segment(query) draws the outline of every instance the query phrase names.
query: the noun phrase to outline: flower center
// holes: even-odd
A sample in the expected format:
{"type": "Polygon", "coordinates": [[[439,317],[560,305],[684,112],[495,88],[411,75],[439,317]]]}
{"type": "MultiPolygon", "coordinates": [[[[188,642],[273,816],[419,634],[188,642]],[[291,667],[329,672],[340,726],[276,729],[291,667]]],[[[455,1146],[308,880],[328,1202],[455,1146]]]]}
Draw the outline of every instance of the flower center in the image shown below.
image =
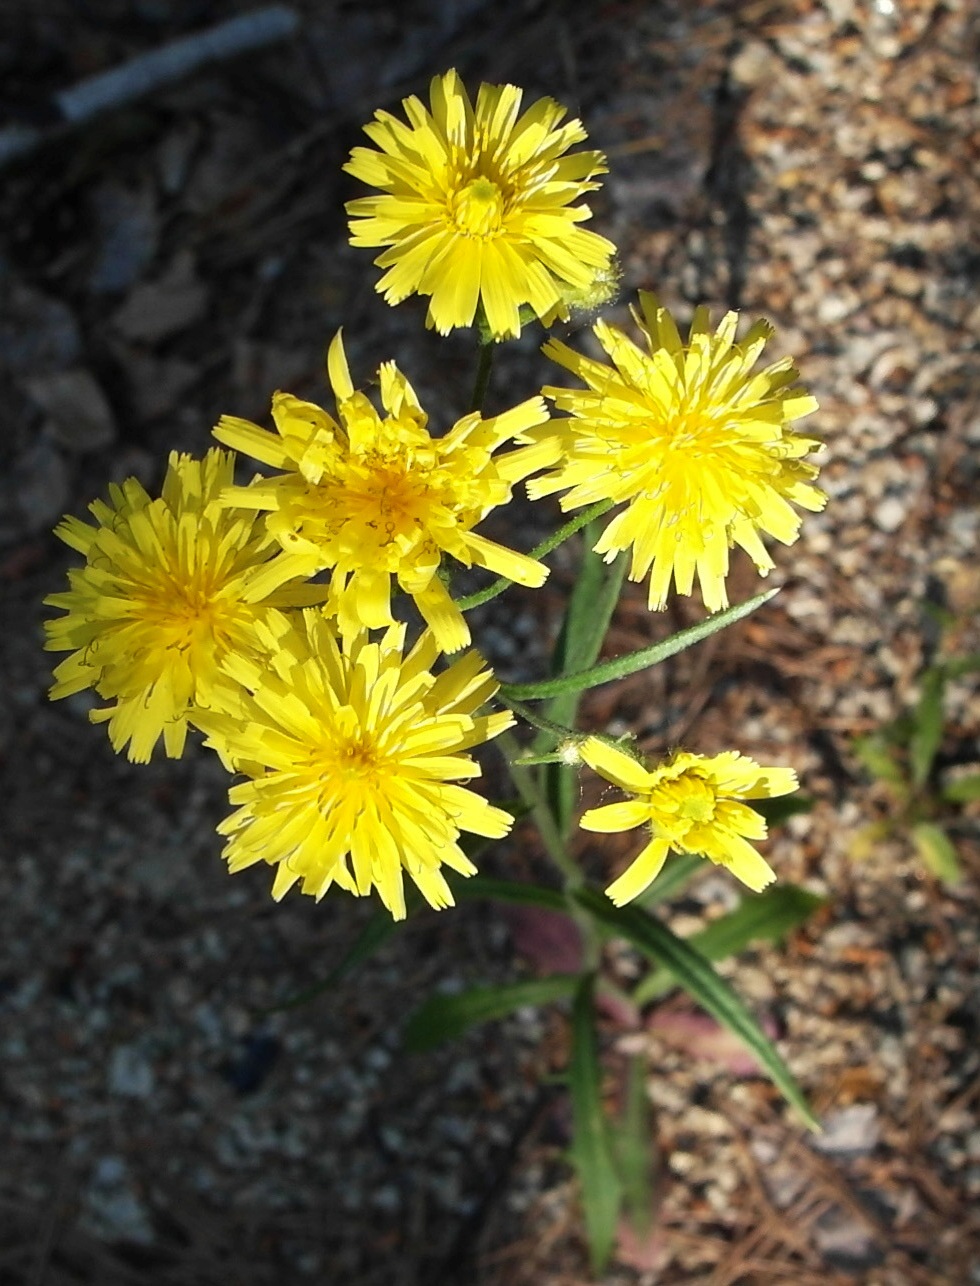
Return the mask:
{"type": "Polygon", "coordinates": [[[360,467],[351,469],[343,486],[337,488],[334,498],[345,526],[353,522],[359,530],[359,538],[380,548],[399,541],[413,540],[424,526],[431,507],[429,471],[405,457],[392,458],[374,457],[361,462],[360,467]]]}
{"type": "Polygon", "coordinates": [[[390,779],[394,762],[378,743],[377,738],[360,728],[351,726],[354,722],[354,715],[349,709],[341,713],[351,717],[341,720],[343,730],[335,729],[336,737],[316,754],[314,765],[324,785],[336,787],[340,783],[348,797],[364,799],[370,797],[378,786],[390,779]]]}
{"type": "Polygon", "coordinates": [[[716,804],[716,795],[710,786],[700,778],[686,775],[677,781],[676,802],[679,816],[695,823],[705,823],[713,820],[716,804]]]}
{"type": "Polygon", "coordinates": [[[164,583],[155,586],[156,592],[146,597],[140,617],[155,629],[157,645],[166,651],[171,649],[183,652],[201,647],[219,648],[225,645],[224,635],[234,615],[234,605],[221,603],[213,598],[208,585],[192,582],[186,584],[164,583]]]}
{"type": "Polygon", "coordinates": [[[465,235],[481,238],[492,238],[502,231],[504,208],[504,198],[500,188],[491,180],[482,176],[475,179],[453,196],[450,207],[451,217],[457,229],[465,235]]]}

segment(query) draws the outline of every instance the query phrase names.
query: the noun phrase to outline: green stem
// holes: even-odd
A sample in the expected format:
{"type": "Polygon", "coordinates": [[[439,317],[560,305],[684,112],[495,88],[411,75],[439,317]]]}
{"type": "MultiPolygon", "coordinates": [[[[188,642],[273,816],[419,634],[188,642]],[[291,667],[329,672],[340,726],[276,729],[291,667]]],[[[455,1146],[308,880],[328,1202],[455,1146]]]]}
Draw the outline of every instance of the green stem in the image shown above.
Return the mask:
{"type": "Polygon", "coordinates": [[[544,699],[586,690],[633,674],[653,666],[717,632],[726,626],[746,616],[771,599],[779,591],[774,589],[705,619],[656,644],[601,663],[584,670],[543,681],[520,684],[501,684],[498,697],[506,702],[544,699]]]}
{"type": "Polygon", "coordinates": [[[509,773],[522,800],[536,821],[543,844],[563,877],[564,893],[568,906],[568,913],[580,929],[583,953],[583,971],[594,971],[598,966],[601,954],[602,940],[594,917],[583,909],[574,894],[585,886],[583,873],[569,852],[549,804],[539,787],[539,775],[531,768],[523,768],[519,763],[519,746],[511,733],[503,733],[496,742],[505,757],[509,773]]]}
{"type": "Polygon", "coordinates": [[[473,391],[470,403],[470,412],[482,412],[490,381],[493,364],[495,346],[493,342],[480,343],[478,364],[473,391]]]}
{"type": "Polygon", "coordinates": [[[586,735],[534,712],[520,702],[507,698],[501,698],[503,703],[529,725],[553,737],[558,741],[578,742],[586,740],[586,735]]]}
{"type": "MultiPolygon", "coordinates": [[[[582,511],[530,551],[529,557],[539,559],[547,555],[574,535],[591,521],[607,512],[613,505],[613,501],[603,500],[582,511]]],[[[486,588],[456,601],[461,611],[468,611],[493,599],[510,587],[514,582],[505,577],[501,577],[486,588]]]]}
{"type": "Polygon", "coordinates": [[[562,753],[553,752],[545,754],[533,754],[520,756],[513,761],[514,765],[522,768],[526,767],[559,764],[566,765],[566,758],[562,753]]]}
{"type": "Polygon", "coordinates": [[[505,756],[511,777],[522,800],[534,816],[543,843],[550,856],[563,875],[567,888],[574,889],[583,886],[583,874],[568,852],[548,804],[538,788],[536,774],[530,770],[520,768],[514,761],[520,757],[521,749],[512,733],[503,733],[496,742],[505,756]]]}

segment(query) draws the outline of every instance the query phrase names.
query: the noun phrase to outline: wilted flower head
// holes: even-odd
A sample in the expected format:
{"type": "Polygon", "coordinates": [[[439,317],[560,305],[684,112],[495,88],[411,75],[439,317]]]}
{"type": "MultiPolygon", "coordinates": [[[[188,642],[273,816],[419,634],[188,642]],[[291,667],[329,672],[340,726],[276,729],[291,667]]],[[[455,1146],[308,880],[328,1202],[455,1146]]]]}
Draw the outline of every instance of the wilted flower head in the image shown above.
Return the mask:
{"type": "Polygon", "coordinates": [[[645,352],[618,329],[600,321],[593,329],[612,366],[580,355],[556,340],[545,343],[544,352],[589,385],[585,390],[548,387],[542,391],[572,417],[557,424],[566,432],[566,458],[556,471],[527,485],[534,499],[563,489],[562,509],[569,510],[605,499],[627,506],[611,520],[594,549],[610,560],[627,547],[632,549],[630,578],[636,582],[650,574],[648,598],[651,609],[665,607],[672,578],[679,593],[690,594],[697,576],[706,607],[712,612],[727,606],[726,581],[731,545],[743,547],[764,575],[774,566],[759,534],[767,534],[789,545],[797,539],[801,519],[792,506],[819,511],[826,498],[811,482],[819,471],[801,458],[821,444],[817,439],[796,434],[790,423],[815,411],[818,402],[797,385],[798,371],[788,358],[751,373],[773,329],[764,321],[757,322],[739,343],[735,339],[738,315],[730,311],[712,334],[707,309],[696,309],[687,343],[682,341],[670,313],[650,293],[640,292],[641,312],[632,311],[646,343],[645,352]]]}
{"type": "Polygon", "coordinates": [[[480,85],[474,109],[454,69],[431,80],[429,111],[415,95],[402,101],[408,124],[382,110],[364,130],[380,150],[357,146],[344,169],[383,194],[350,201],[352,245],[388,248],[375,262],[386,271],[376,287],[392,305],[416,293],[430,298],[427,322],[441,333],[472,325],[480,306],[494,339],[516,336],[521,329],[520,308],[525,304],[546,323],[567,315],[567,292],[588,293],[597,275],[607,271],[616,248],[603,237],[577,226],[591,216],[587,206],[570,204],[600,186],[594,176],[605,172],[604,156],[594,151],[565,154],[587,134],[578,119],[560,125],[567,111],[550,98],[540,99],[521,114],[522,91],[513,85],[480,85]]]}
{"type": "Polygon", "coordinates": [[[330,605],[345,632],[390,626],[391,577],[413,598],[444,652],[454,652],[470,642],[468,626],[437,573],[443,553],[468,566],[482,566],[527,586],[540,586],[548,573],[542,564],[493,542],[471,530],[494,508],[509,501],[514,483],[559,458],[560,444],[549,432],[545,405],[539,396],[488,420],[475,413],[463,417],[443,438],[432,438],[414,390],[392,362],[382,364],[379,374],[383,416],[352,383],[339,333],[330,347],[328,369],[338,408],[337,421],[319,407],[281,392],[274,395],[272,412],[276,433],[226,415],[215,428],[216,438],[283,472],[278,477],[227,490],[227,503],[269,511],[267,524],[283,551],[249,583],[248,594],[259,601],[283,581],[328,570],[332,575],[330,605]],[[511,439],[525,445],[496,457],[493,451],[511,439]]]}
{"type": "Polygon", "coordinates": [[[198,712],[194,718],[225,762],[241,767],[252,780],[232,787],[228,797],[238,808],[218,829],[230,839],[224,851],[232,873],[263,860],[277,868],[271,894],[278,900],[299,880],[302,892],[321,898],[333,883],[359,896],[375,889],[396,920],[405,917],[403,877],[406,872],[432,906],[440,908],[454,903],[441,866],[470,876],[476,869],[459,845],[461,831],[497,839],[509,831],[513,818],[457,782],[480,776],[480,767],[464,752],[498,735],[514,721],[509,712],[481,716],[476,712],[498,687],[479,655],[468,652],[437,676],[431,672],[439,650],[429,632],[403,657],[404,626],[391,627],[378,642],[370,642],[366,631],[340,640],[321,613],[306,612],[297,626],[282,618],[263,634],[269,652],[263,661],[232,657],[226,666],[241,695],[232,713],[198,712]]]}
{"type": "Polygon", "coordinates": [[[782,796],[799,788],[795,772],[789,768],[765,767],[736,752],[725,752],[711,758],[682,751],[650,771],[628,754],[596,738],[590,738],[580,747],[581,758],[602,776],[633,796],[630,801],[605,805],[586,811],[579,824],[586,830],[608,834],[647,825],[651,837],[647,845],[606,892],[612,901],[620,906],[640,895],[660,872],[669,851],[699,855],[725,867],[756,893],[777,878],[768,864],[748,841],[767,837],[766,819],[742,801],[782,796]]]}
{"type": "Polygon", "coordinates": [[[96,527],[69,515],[56,529],[56,535],[87,558],[84,567],[69,571],[70,590],[49,596],[44,602],[67,612],[65,616],[46,623],[47,649],[74,653],[54,670],[53,700],[90,688],[114,704],[90,713],[94,722],[108,721],[110,739],[116,752],[128,746],[129,759],[145,763],[162,733],[167,755],[179,758],[185,745],[188,706],[216,704],[228,685],[220,670],[226,656],[255,647],[255,627],[278,605],[309,603],[323,597],[322,587],[286,586],[272,601],[246,601],[243,590],[246,577],[275,553],[276,547],[254,514],[233,512],[220,504],[219,495],[233,480],[233,455],[213,448],[202,461],[172,452],[160,499],[152,499],[135,478],[110,487],[110,502],[96,501],[90,507],[96,527]]]}

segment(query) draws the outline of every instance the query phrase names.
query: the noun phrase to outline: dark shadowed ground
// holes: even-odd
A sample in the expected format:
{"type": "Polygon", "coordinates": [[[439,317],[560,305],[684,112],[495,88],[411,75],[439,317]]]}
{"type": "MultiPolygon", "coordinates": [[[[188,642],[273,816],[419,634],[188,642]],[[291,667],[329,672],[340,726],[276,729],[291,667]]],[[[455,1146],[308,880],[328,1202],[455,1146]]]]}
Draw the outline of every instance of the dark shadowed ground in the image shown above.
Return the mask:
{"type": "MultiPolygon", "coordinates": [[[[751,1066],[675,998],[632,1018],[610,1015],[606,1041],[612,1101],[627,1050],[648,1049],[662,1174],[659,1224],[644,1245],[624,1230],[608,1283],[963,1283],[980,1280],[980,1180],[977,812],[954,820],[964,880],[944,889],[903,842],[880,842],[858,861],[853,840],[886,806],[853,757],[851,742],[905,708],[934,649],[977,650],[980,403],[978,20],[969,0],[751,0],[747,3],[295,3],[299,35],[211,67],[72,130],[58,118],[56,92],[251,6],[153,0],[5,0],[0,15],[0,126],[37,127],[49,141],[0,170],[0,589],[3,599],[0,795],[5,805],[0,901],[0,1286],[250,1286],[287,1281],[379,1286],[554,1286],[588,1281],[574,1187],[563,1159],[569,1116],[558,1084],[569,1041],[563,1013],[525,1013],[426,1056],[402,1052],[404,1018],[429,991],[553,967],[564,948],[539,921],[508,919],[479,903],[415,918],[368,963],[306,1007],[268,1012],[336,965],[371,912],[343,895],[271,903],[263,870],[228,878],[212,827],[226,812],[226,774],[201,751],[140,769],[114,757],[82,698],[48,704],[49,658],[41,650],[42,596],[62,587],[70,555],[50,534],[52,524],[130,474],[156,487],[170,449],[202,453],[222,411],[263,420],[274,388],[322,398],[324,345],[341,324],[356,381],[394,356],[441,425],[465,410],[474,364],[471,338],[428,335],[414,302],[392,311],[374,294],[371,254],[348,247],[341,203],[357,192],[340,168],[364,121],[454,64],[469,83],[508,80],[570,104],[611,161],[593,223],[622,247],[624,307],[637,287],[655,288],[685,320],[697,301],[769,316],[818,398],[828,510],[806,520],[800,544],[776,555],[784,592],[764,611],[655,672],[593,695],[584,718],[638,734],[651,753],[679,744],[708,754],[727,747],[796,767],[817,807],[779,831],[766,853],[779,872],[830,899],[820,917],[782,946],[751,951],[724,970],[766,1023],[828,1126],[820,1139],[804,1136],[751,1066]],[[925,600],[948,607],[957,624],[942,642],[923,614],[925,600]]],[[[476,640],[505,678],[541,673],[574,563],[564,558],[540,595],[515,591],[482,612],[476,640]]],[[[516,403],[553,377],[530,331],[500,356],[490,405],[516,403]]],[[[954,683],[939,765],[951,773],[979,760],[977,684],[954,683]]],[[[657,619],[631,591],[608,642],[610,654],[659,638],[701,611],[686,601],[657,619]]],[[[731,882],[710,871],[671,913],[684,933],[733,902],[731,882]]],[[[526,836],[485,859],[490,873],[542,879],[543,862],[526,836]]],[[[550,518],[519,506],[506,539],[528,549],[550,518]]],[[[627,839],[582,854],[597,878],[629,853],[627,839]]],[[[738,566],[733,599],[759,588],[752,569],[738,566]]],[[[625,982],[637,963],[624,953],[610,963],[625,982]]]]}

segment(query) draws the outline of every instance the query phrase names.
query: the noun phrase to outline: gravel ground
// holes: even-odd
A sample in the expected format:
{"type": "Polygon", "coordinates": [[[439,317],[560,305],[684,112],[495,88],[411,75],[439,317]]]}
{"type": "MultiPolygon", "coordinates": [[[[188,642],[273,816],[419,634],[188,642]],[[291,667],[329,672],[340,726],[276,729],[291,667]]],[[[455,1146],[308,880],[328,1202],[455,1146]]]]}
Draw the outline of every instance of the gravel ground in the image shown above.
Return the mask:
{"type": "MultiPolygon", "coordinates": [[[[425,335],[418,308],[388,309],[373,292],[369,257],[346,246],[341,203],[354,192],[339,168],[363,121],[451,64],[471,82],[510,80],[572,104],[611,161],[595,224],[622,247],[625,292],[654,287],[683,317],[697,301],[769,316],[819,400],[827,510],[806,519],[800,544],[777,555],[784,592],[757,616],[655,671],[589,697],[585,718],[637,734],[652,753],[678,743],[709,754],[729,746],[796,767],[817,806],[779,831],[766,854],[781,875],[829,898],[821,914],[783,946],[753,950],[722,967],[770,1029],[826,1125],[822,1137],[805,1137],[752,1066],[675,997],[638,1015],[610,1014],[604,1040],[613,1099],[629,1052],[648,1051],[661,1171],[658,1224],[645,1241],[624,1229],[608,1283],[964,1283],[980,1280],[977,815],[957,821],[962,883],[944,889],[899,840],[854,860],[854,838],[886,805],[858,768],[851,742],[906,708],[935,647],[977,651],[980,430],[979,22],[969,0],[800,0],[656,5],[310,4],[298,39],[207,71],[73,133],[7,170],[0,196],[0,382],[9,425],[0,447],[0,589],[4,598],[0,786],[7,808],[0,879],[0,1286],[317,1282],[557,1286],[588,1281],[574,1186],[563,1162],[569,1111],[555,1078],[569,1046],[562,1013],[525,1013],[428,1055],[404,1054],[404,1017],[428,993],[545,966],[568,944],[478,904],[416,917],[369,962],[305,1007],[275,1008],[330,971],[365,924],[370,909],[341,896],[272,905],[262,871],[227,878],[212,828],[226,810],[224,772],[203,752],[137,769],[113,756],[80,698],[48,705],[49,659],[40,650],[41,597],[62,586],[69,556],[48,533],[53,522],[130,473],[156,485],[168,449],[202,451],[221,411],[263,419],[273,387],[320,398],[323,343],[342,322],[356,379],[394,355],[446,423],[461,412],[472,374],[468,341],[425,335]],[[959,624],[939,643],[922,607],[943,602],[959,624]]],[[[54,91],[247,6],[114,1],[96,6],[7,2],[0,38],[4,116],[46,126],[54,91]]],[[[572,568],[566,559],[541,594],[512,593],[477,616],[477,640],[506,679],[540,673],[572,568]]],[[[976,682],[953,684],[941,760],[947,770],[980,759],[976,682]]],[[[631,591],[616,618],[609,653],[643,645],[697,616],[687,602],[654,619],[631,591]]],[[[525,397],[551,373],[528,334],[503,355],[492,394],[500,405],[525,397]]],[[[684,933],[734,903],[731,882],[710,871],[671,910],[684,933]]],[[[524,835],[485,859],[490,873],[540,879],[540,857],[524,835]]],[[[582,853],[597,877],[630,850],[582,853]]],[[[521,545],[533,544],[543,516],[520,509],[521,545]]],[[[736,566],[733,599],[758,588],[750,569],[736,566]]],[[[637,963],[623,952],[608,967],[628,980],[637,963]]]]}

